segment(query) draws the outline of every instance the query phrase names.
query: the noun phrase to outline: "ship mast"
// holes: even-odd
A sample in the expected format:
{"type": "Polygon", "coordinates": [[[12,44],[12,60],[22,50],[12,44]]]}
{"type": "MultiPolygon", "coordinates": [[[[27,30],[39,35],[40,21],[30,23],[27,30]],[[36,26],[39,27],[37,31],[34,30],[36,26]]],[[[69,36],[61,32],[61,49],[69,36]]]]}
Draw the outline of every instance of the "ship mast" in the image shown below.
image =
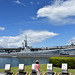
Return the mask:
{"type": "Polygon", "coordinates": [[[29,47],[27,45],[27,34],[25,37],[24,43],[25,41],[25,48],[29,47]]]}
{"type": "Polygon", "coordinates": [[[22,42],[23,48],[24,50],[24,42],[22,42]]]}

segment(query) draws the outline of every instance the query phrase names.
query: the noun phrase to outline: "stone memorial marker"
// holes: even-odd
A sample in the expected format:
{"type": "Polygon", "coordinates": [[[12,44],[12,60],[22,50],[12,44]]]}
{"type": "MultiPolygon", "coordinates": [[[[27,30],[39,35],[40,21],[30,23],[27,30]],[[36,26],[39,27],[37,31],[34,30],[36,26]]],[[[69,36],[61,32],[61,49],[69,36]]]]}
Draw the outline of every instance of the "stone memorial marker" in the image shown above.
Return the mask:
{"type": "Polygon", "coordinates": [[[32,64],[32,70],[35,70],[35,64],[32,64]]]}
{"type": "Polygon", "coordinates": [[[32,75],[36,75],[35,66],[35,64],[32,64],[32,75]]]}
{"type": "Polygon", "coordinates": [[[19,64],[19,72],[24,72],[24,64],[19,64]]]}
{"type": "Polygon", "coordinates": [[[6,73],[10,72],[10,64],[6,64],[5,67],[5,71],[6,73]]]}
{"type": "Polygon", "coordinates": [[[47,64],[47,75],[53,75],[52,69],[53,70],[52,68],[52,64],[47,64]]]}
{"type": "Polygon", "coordinates": [[[62,73],[68,73],[67,64],[68,63],[62,63],[62,73]]]}
{"type": "Polygon", "coordinates": [[[52,72],[52,64],[47,64],[47,70],[48,72],[52,72]]]}

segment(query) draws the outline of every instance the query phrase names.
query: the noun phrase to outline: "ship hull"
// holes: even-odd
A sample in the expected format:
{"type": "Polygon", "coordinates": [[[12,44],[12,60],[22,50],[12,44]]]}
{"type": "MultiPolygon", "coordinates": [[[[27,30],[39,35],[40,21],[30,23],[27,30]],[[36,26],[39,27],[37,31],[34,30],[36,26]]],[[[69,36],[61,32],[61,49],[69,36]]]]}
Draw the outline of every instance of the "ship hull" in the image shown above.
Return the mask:
{"type": "Polygon", "coordinates": [[[46,57],[55,56],[59,56],[64,55],[62,56],[66,55],[71,56],[69,55],[74,55],[75,57],[75,49],[71,49],[73,48],[69,49],[63,49],[49,50],[45,50],[37,51],[33,51],[25,50],[27,49],[20,51],[22,52],[18,52],[6,53],[0,53],[0,57],[46,57]]]}

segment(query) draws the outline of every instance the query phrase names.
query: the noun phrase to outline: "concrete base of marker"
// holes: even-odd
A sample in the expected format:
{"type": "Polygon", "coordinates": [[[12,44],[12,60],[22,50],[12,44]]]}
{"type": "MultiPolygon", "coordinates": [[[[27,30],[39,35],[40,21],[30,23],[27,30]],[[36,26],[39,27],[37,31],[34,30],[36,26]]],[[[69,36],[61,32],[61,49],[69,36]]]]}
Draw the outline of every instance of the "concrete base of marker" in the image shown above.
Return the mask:
{"type": "MultiPolygon", "coordinates": [[[[31,73],[33,72],[29,73],[29,75],[38,75],[35,73],[31,73]]],[[[42,73],[40,71],[40,75],[42,75],[42,73]]]]}
{"type": "MultiPolygon", "coordinates": [[[[53,72],[50,74],[55,75],[56,75],[56,72],[53,72]]],[[[47,75],[47,72],[45,72],[44,75],[47,75]]]]}
{"type": "Polygon", "coordinates": [[[70,73],[60,73],[57,75],[73,75],[70,73]]]}
{"type": "Polygon", "coordinates": [[[28,75],[38,75],[36,73],[32,73],[32,72],[28,75]]]}
{"type": "Polygon", "coordinates": [[[14,73],[13,72],[9,73],[0,72],[0,75],[14,75],[14,73]]]}
{"type": "Polygon", "coordinates": [[[6,74],[8,75],[14,75],[14,73],[12,72],[8,73],[6,74]]]}
{"type": "Polygon", "coordinates": [[[27,74],[29,73],[25,72],[18,73],[20,72],[16,73],[16,75],[29,75],[27,74]]]}

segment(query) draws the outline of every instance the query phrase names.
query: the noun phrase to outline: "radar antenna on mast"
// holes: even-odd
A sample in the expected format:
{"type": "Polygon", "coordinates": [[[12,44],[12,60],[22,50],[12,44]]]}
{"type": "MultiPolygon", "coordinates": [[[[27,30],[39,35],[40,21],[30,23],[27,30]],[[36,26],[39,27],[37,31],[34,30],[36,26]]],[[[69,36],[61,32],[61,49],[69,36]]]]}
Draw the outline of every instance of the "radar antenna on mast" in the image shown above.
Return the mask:
{"type": "Polygon", "coordinates": [[[71,45],[73,48],[74,44],[74,43],[71,39],[71,45]]]}

